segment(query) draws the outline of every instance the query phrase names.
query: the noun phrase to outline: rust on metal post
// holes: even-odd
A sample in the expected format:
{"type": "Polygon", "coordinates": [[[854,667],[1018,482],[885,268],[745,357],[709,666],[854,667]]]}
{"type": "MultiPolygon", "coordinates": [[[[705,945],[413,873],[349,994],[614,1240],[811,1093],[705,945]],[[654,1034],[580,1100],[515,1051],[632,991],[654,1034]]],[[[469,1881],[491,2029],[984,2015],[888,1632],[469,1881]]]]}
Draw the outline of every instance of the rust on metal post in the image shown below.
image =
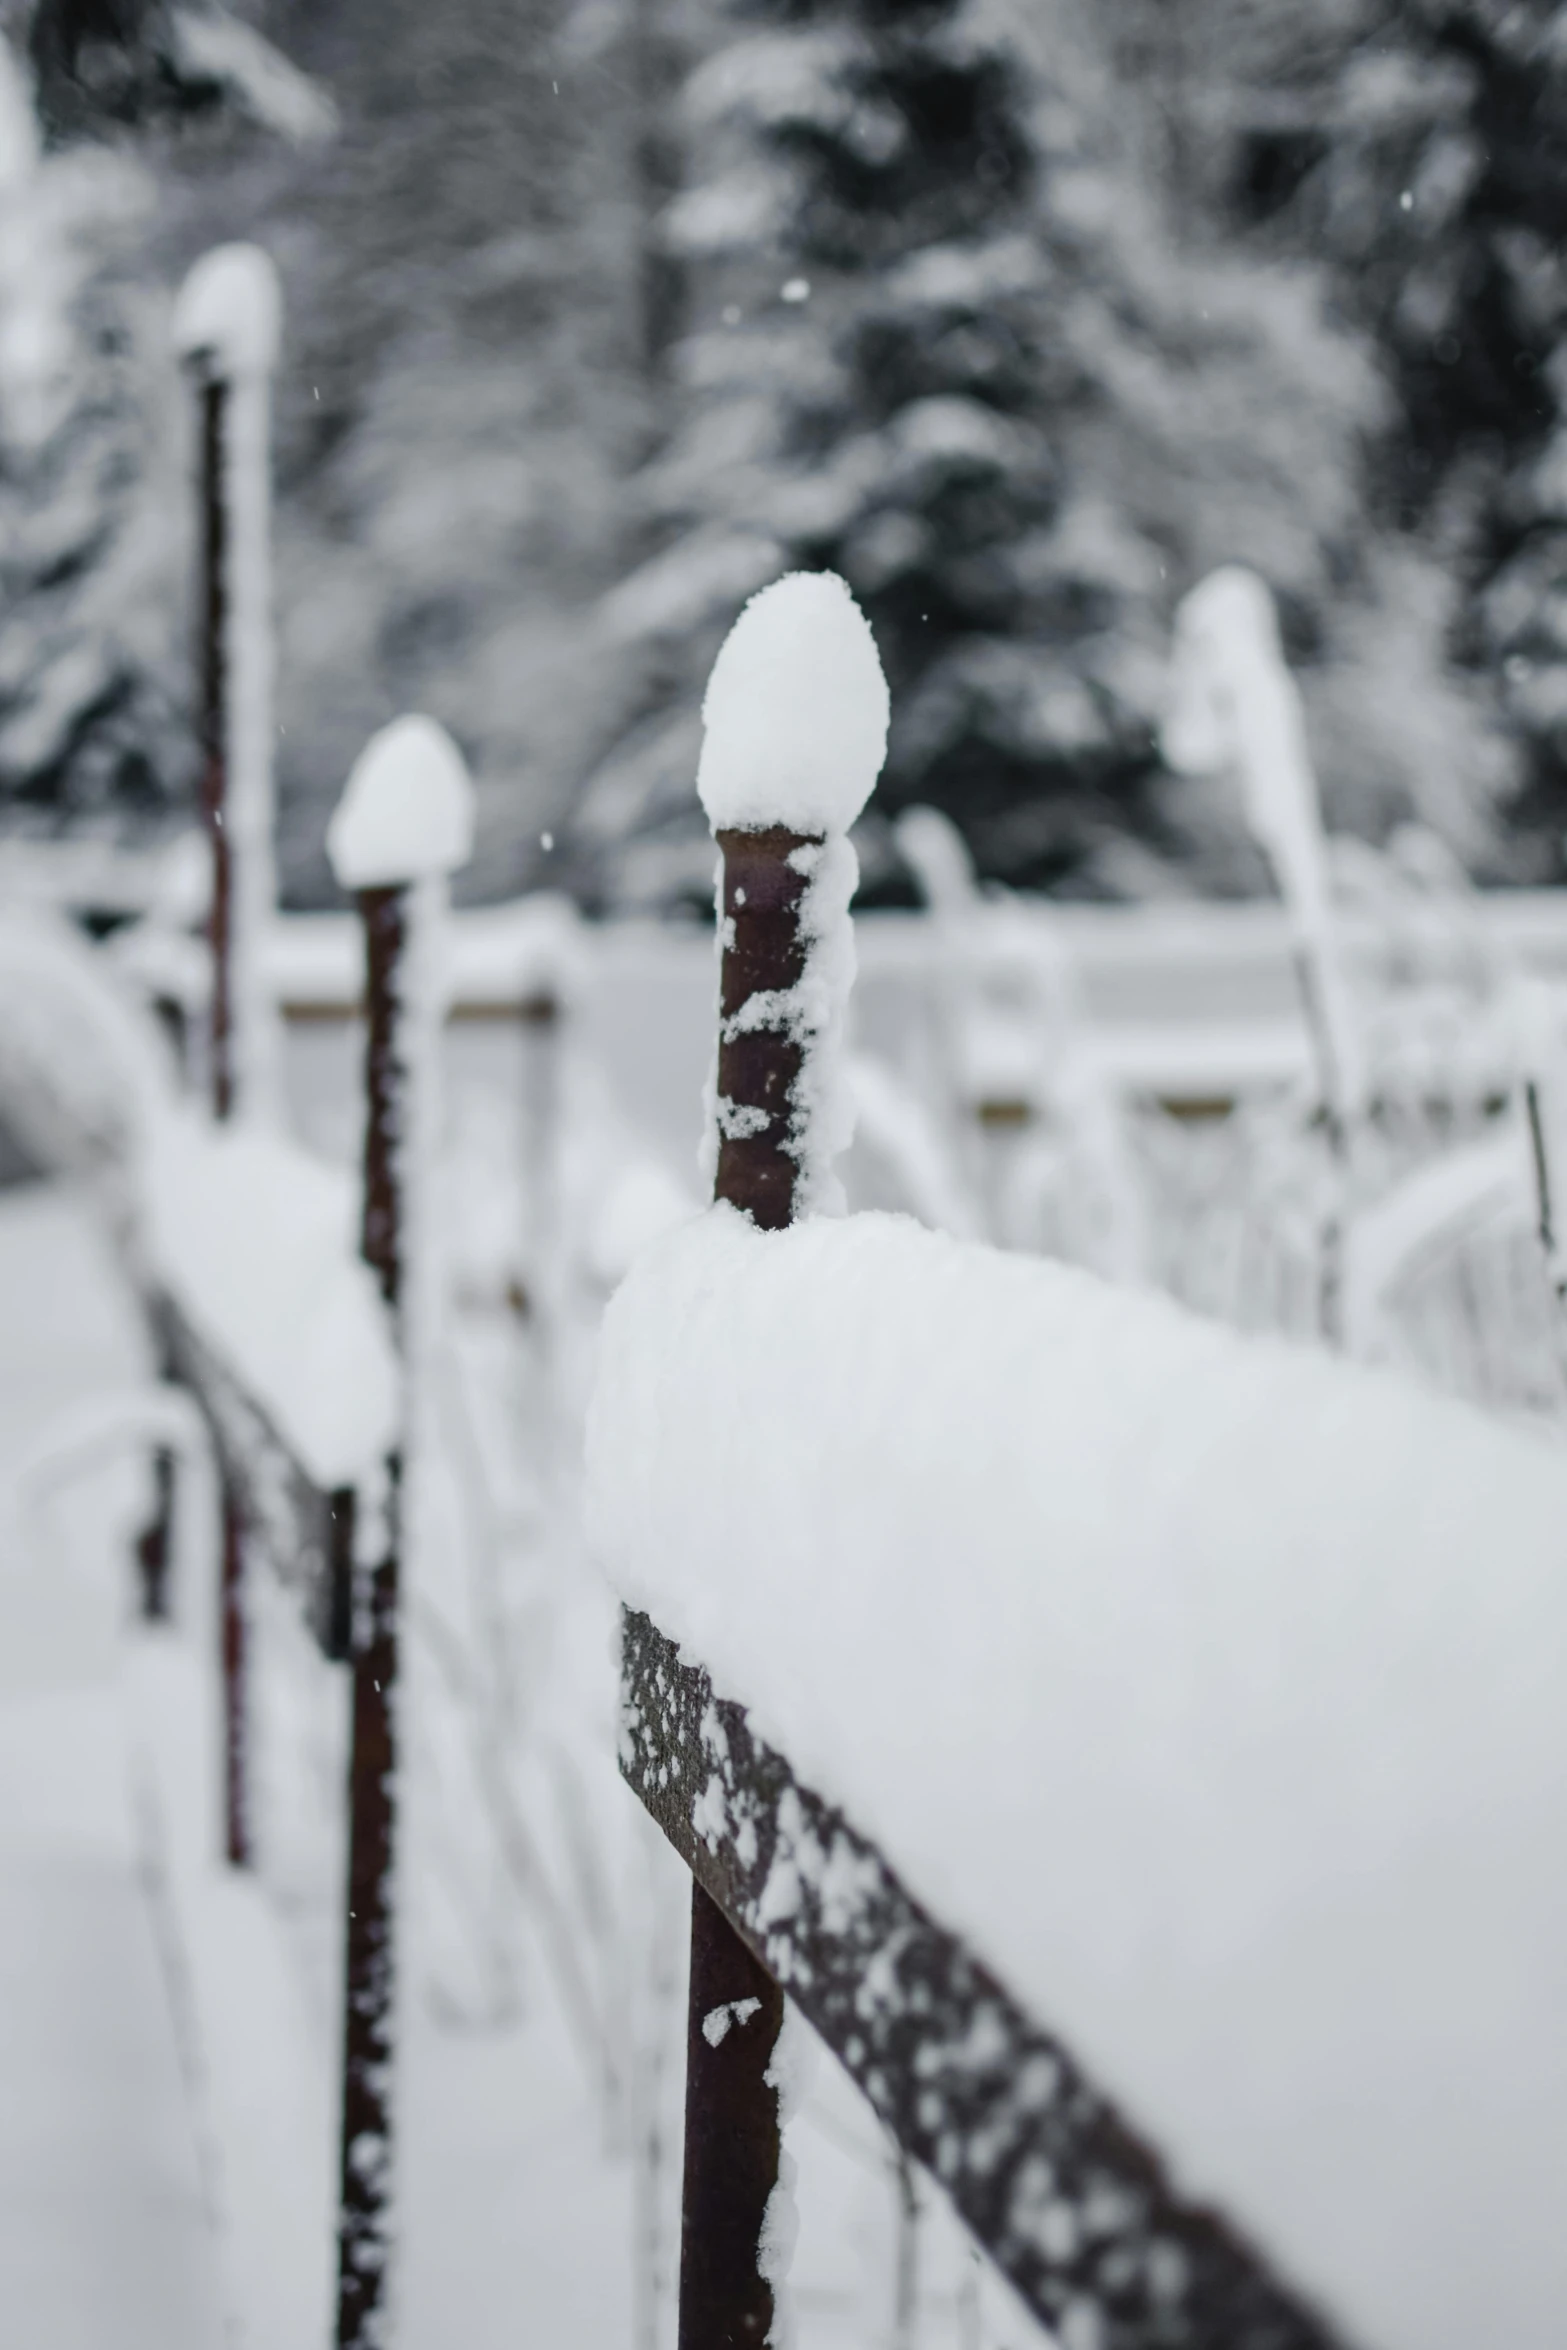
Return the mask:
{"type": "Polygon", "coordinates": [[[223,1752],[225,1855],[231,1866],[249,1867],[252,1856],[249,1808],[246,1685],[247,1619],[245,1601],[245,1523],[242,1502],[234,1483],[225,1475],[221,1484],[220,1634],[223,1698],[223,1752]]]}
{"type": "MultiPolygon", "coordinates": [[[[213,1115],[225,1123],[234,1112],[232,949],[233,867],[227,820],[227,728],[228,520],[224,491],[228,385],[219,378],[205,378],[199,385],[201,436],[201,593],[199,627],[199,724],[202,760],[200,802],[212,856],[208,933],[210,951],[209,1084],[213,1115]]],[[[245,1683],[244,1530],[239,1497],[225,1480],[221,1504],[220,1625],[223,1707],[225,1852],[231,1865],[248,1866],[250,1855],[246,1787],[247,1693],[245,1683]]]]}
{"type": "Polygon", "coordinates": [[[154,1495],[152,1512],[136,1543],[140,1591],[140,1613],[146,1622],[166,1622],[170,1616],[169,1577],[171,1562],[175,1488],[175,1456],[170,1446],[155,1446],[152,1455],[154,1495]]]}
{"type": "MultiPolygon", "coordinates": [[[[698,1882],[693,1884],[678,2350],[730,2350],[766,2342],[774,2320],[773,2293],[758,2266],[765,2213],[778,2176],[779,2122],[777,2091],[765,2078],[783,2020],[783,1993],[698,1882]],[[743,2028],[718,2029],[714,2018],[755,2000],[743,2028]]],[[[799,918],[810,875],[789,861],[816,838],[776,827],[757,831],[723,830],[717,836],[723,859],[718,1097],[719,1147],[714,1196],[739,1208],[765,1229],[782,1229],[793,1220],[798,1180],[798,1089],[805,1053],[774,1004],[752,1026],[741,1017],[756,997],[775,999],[800,984],[808,956],[799,918]]]]}
{"type": "Polygon", "coordinates": [[[327,1553],[324,1576],[317,1604],[315,1627],[319,1646],[329,1662],[350,1662],[353,1652],[354,1563],[357,1520],[357,1492],[352,1486],[333,1489],[327,1496],[327,1553]]]}
{"type": "Polygon", "coordinates": [[[679,2318],[679,2350],[762,2350],[774,2323],[774,2297],[758,2266],[762,2221],[779,2173],[780,2129],[777,2092],[765,2077],[783,2021],[783,1993],[699,1882],[693,1879],[691,1962],[679,2318]]]}
{"type": "Polygon", "coordinates": [[[227,731],[228,519],[224,490],[229,385],[215,377],[200,384],[202,552],[199,640],[199,724],[202,765],[200,803],[212,850],[212,880],[208,927],[210,954],[209,1082],[214,1115],[225,1122],[234,1110],[232,954],[233,871],[227,819],[227,731]]]}
{"type": "Polygon", "coordinates": [[[395,1310],[399,1302],[402,1271],[398,1163],[403,1114],[399,1027],[400,970],[408,928],[407,892],[401,885],[366,889],[357,893],[367,957],[366,1028],[366,1113],[362,1253],[377,1275],[383,1298],[395,1310]]]}
{"type": "Polygon", "coordinates": [[[715,1197],[739,1207],[764,1229],[781,1229],[793,1219],[798,1166],[792,1149],[803,1048],[775,1016],[743,1028],[738,1021],[752,998],[779,995],[797,986],[804,974],[807,950],[798,919],[810,876],[789,861],[799,850],[819,847],[819,838],[776,827],[758,831],[724,830],[716,835],[723,857],[723,918],[727,926],[721,969],[718,1073],[719,1145],[715,1197]]]}
{"type": "MultiPolygon", "coordinates": [[[[345,1970],[336,2344],[339,2350],[379,2350],[390,2246],[394,1984],[394,1882],[397,1754],[395,1703],[399,1659],[398,1604],[402,1462],[397,1452],[387,1460],[385,1522],[379,1557],[365,1575],[361,1616],[354,1638],[345,1970]]],[[[402,958],[408,929],[407,894],[400,886],[358,893],[367,954],[366,1112],[362,1249],[394,1314],[399,1306],[403,1270],[401,1159],[406,1078],[399,1033],[402,958]]]]}

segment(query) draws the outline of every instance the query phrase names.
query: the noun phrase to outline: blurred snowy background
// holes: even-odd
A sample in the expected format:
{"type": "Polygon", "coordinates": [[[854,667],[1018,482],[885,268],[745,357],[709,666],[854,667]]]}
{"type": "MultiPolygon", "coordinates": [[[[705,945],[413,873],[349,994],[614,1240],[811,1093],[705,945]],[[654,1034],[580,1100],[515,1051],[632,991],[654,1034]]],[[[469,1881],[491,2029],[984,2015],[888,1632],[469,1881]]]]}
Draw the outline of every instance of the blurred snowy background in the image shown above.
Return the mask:
{"type": "Polygon", "coordinates": [[[144,834],[190,807],[189,426],[165,331],[174,285],[200,248],[253,237],[278,261],[289,315],[278,399],[281,852],[289,901],[325,900],[324,817],[369,727],[410,705],[438,714],[472,759],[483,797],[482,851],[465,886],[484,899],[548,877],[598,906],[702,898],[707,870],[689,806],[698,684],[739,597],[790,563],[840,568],[872,615],[900,713],[892,757],[861,847],[872,899],[912,895],[885,820],[916,799],[952,813],[983,876],[1090,897],[1259,889],[1262,874],[1232,807],[1165,771],[1155,741],[1169,619],[1183,590],[1225,558],[1255,565],[1280,597],[1332,823],[1376,841],[1418,816],[1487,880],[1560,875],[1566,766],[1567,282],[1560,267],[1567,31],[1549,0],[1099,0],[763,6],[760,0],[347,0],[224,11],[200,0],[7,0],[0,57],[1,813],[6,831],[144,834]]]}

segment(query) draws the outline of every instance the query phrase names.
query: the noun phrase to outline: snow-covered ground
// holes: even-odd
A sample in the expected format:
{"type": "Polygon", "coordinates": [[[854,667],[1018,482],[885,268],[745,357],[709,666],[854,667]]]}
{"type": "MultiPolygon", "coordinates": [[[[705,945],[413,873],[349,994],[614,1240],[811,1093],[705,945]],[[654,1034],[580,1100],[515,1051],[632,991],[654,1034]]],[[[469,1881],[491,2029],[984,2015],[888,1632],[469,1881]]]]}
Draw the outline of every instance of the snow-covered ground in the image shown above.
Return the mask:
{"type": "Polygon", "coordinates": [[[218,2271],[193,2112],[147,1892],[135,1810],[119,1636],[130,1596],[126,1537],[137,1496],[123,1456],[50,1478],[52,1442],[87,1402],[145,1377],[144,1349],[91,1221],[68,1195],[33,1188],[0,1194],[0,1855],[0,2302],[9,2338],[34,2350],[203,2350],[220,2339],[218,2271]]]}
{"type": "MultiPolygon", "coordinates": [[[[147,1497],[134,1446],[118,1437],[148,1376],[143,1335],[88,1203],[60,1188],[0,1191],[0,2054],[0,2298],[6,2338],[42,2350],[207,2350],[236,2339],[280,2350],[279,2337],[255,2326],[255,2288],[281,2316],[321,2287],[331,2143],[278,2142],[293,2117],[330,2126],[331,2020],[311,1997],[310,1971],[281,1919],[210,1860],[210,1789],[178,1782],[204,1768],[202,1531],[185,1527],[180,1632],[148,1636],[132,1624],[132,1540],[147,1497]],[[303,2211],[293,2179],[267,2174],[266,2155],[309,2182],[303,2211]],[[236,2284],[249,2278],[250,2324],[233,2308],[236,2284]],[[304,2049],[280,2046],[288,2019],[303,2024],[304,2049]]],[[[411,1997],[404,2095],[406,2253],[400,2338],[406,2346],[511,2345],[523,2314],[551,2340],[614,2346],[630,2339],[628,2165],[607,2151],[600,2107],[540,1969],[529,1969],[513,2014],[481,2028],[446,2022],[411,1997]]]]}
{"type": "MultiPolygon", "coordinates": [[[[269,2350],[326,2343],[338,1844],[327,1815],[339,1752],[341,1688],[292,1630],[289,1599],[263,1592],[261,1737],[273,1832],[257,1888],[218,1865],[210,1657],[211,1494],[196,1474],[182,1488],[174,1631],[150,1634],[133,1621],[132,1543],[147,1502],[141,1430],[150,1374],[144,1338],[87,1194],[44,1183],[0,1190],[0,2283],[5,2335],[32,2350],[269,2350]]],[[[672,2338],[677,2249],[686,1879],[612,1778],[607,1750],[581,1753],[595,1692],[610,1698],[612,1610],[606,1592],[585,1583],[574,1609],[535,1582],[523,1615],[576,1705],[556,1699],[554,1762],[523,1776],[519,1794],[558,1878],[566,1865],[546,1812],[573,1739],[587,1800],[586,1838],[606,1877],[608,1948],[593,1957],[600,1999],[613,2000],[610,2091],[563,1993],[537,1902],[501,1883],[493,1970],[475,1948],[474,1855],[453,1845],[454,1711],[426,1686],[425,1765],[411,1823],[409,1957],[400,2117],[399,2350],[511,2350],[520,2338],[601,2350],[658,2350],[672,2338]]],[[[791,2139],[800,2168],[801,2235],[792,2288],[798,2350],[863,2350],[919,2340],[923,2350],[1023,2350],[1036,2331],[921,2184],[903,2181],[878,2124],[825,2055],[791,2139]]]]}

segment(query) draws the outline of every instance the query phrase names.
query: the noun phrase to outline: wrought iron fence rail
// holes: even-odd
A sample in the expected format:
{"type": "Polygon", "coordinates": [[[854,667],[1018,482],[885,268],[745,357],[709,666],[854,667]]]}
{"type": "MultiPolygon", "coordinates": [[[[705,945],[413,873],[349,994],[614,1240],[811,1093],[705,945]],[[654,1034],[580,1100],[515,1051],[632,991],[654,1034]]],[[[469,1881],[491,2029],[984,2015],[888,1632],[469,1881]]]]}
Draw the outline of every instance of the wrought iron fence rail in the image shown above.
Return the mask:
{"type": "MultiPolygon", "coordinates": [[[[973,2234],[1031,2308],[1073,2350],[1343,2350],[1342,2338],[1219,2214],[1180,2197],[1157,2153],[1129,2126],[1068,2051],[1022,2009],[984,1964],[913,1896],[875,1846],[833,1806],[800,1782],[785,1758],[754,1735],[743,1707],[724,1698],[646,1614],[627,1609],[623,1618],[621,1773],[731,1927],[845,2066],[901,2148],[938,2179],[973,2234]]],[[[707,2037],[730,2030],[716,2010],[707,2037]]]]}

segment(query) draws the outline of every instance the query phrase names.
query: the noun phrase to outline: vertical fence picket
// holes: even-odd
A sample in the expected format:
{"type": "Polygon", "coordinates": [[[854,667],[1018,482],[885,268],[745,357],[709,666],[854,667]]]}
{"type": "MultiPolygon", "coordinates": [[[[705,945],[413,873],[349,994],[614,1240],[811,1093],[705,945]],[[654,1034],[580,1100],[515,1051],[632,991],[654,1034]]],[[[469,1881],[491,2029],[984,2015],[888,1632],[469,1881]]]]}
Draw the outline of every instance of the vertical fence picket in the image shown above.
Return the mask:
{"type": "MultiPolygon", "coordinates": [[[[224,246],[201,256],[183,285],[174,321],[175,346],[197,389],[200,457],[200,570],[198,594],[198,722],[202,764],[200,806],[210,845],[208,1081],[213,1116],[224,1124],[240,1109],[254,1109],[266,1059],[258,961],[261,926],[273,900],[270,680],[268,621],[268,382],[276,354],[280,308],[277,278],[268,257],[254,246],[224,246]]],[[[226,1473],[220,1480],[220,1644],[222,1689],[225,1851],[231,1865],[248,1865],[251,1858],[248,1781],[246,1531],[240,1492],[226,1473]]]]}
{"type": "MultiPolygon", "coordinates": [[[[399,1724],[399,1599],[404,1559],[410,1440],[420,1424],[415,1402],[422,1320],[416,1305],[423,1275],[410,1194],[429,1123],[429,1006],[417,998],[429,974],[431,901],[427,889],[467,859],[472,829],[471,787],[455,747],[431,721],[410,717],[375,736],[355,768],[329,831],[328,845],[337,879],[356,896],[365,942],[366,982],[365,1126],[362,1249],[393,1317],[402,1367],[399,1437],[386,1461],[380,1523],[362,1530],[371,1561],[360,1572],[351,1636],[353,1670],[345,1938],[336,2340],[339,2350],[377,2350],[384,2340],[392,2223],[399,1724]]],[[[355,1542],[350,1512],[335,1510],[337,1545],[355,1542]]]]}
{"type": "MultiPolygon", "coordinates": [[[[752,601],[722,650],[708,691],[699,789],[721,854],[719,1027],[715,1079],[715,1196],[767,1230],[780,1230],[821,1200],[820,1168],[836,1143],[812,1055],[832,1050],[841,972],[830,931],[846,920],[854,866],[845,833],[873,786],[886,741],[887,693],[870,633],[841,580],[793,574],[752,601]]],[[[700,1884],[693,1881],[678,2350],[721,2350],[768,2341],[775,2327],[774,2287],[765,2258],[768,2206],[779,2184],[780,2104],[771,2064],[784,2020],[784,1994],[700,1884]]]]}
{"type": "MultiPolygon", "coordinates": [[[[783,1994],[699,1884],[693,1880],[679,2319],[679,2350],[719,2350],[727,2344],[764,2344],[772,2330],[775,2298],[758,2260],[767,2205],[778,2180],[780,2131],[777,2091],[765,2078],[783,2022],[783,1994]]],[[[721,965],[717,1091],[725,1109],[720,1118],[715,1197],[743,1210],[765,1229],[780,1229],[793,1220],[800,1168],[791,1148],[805,1048],[784,1024],[740,1025],[740,1016],[754,997],[783,996],[804,977],[807,950],[799,919],[808,880],[789,858],[821,838],[774,828],[719,831],[725,945],[721,965]]]]}
{"type": "MultiPolygon", "coordinates": [[[[403,1467],[400,1449],[387,1462],[379,1554],[366,1573],[353,1652],[342,2098],[337,2343],[345,2350],[371,2345],[385,2286],[391,2154],[391,2076],[393,2008],[393,1866],[396,1824],[396,1701],[403,1467]]],[[[358,893],[366,947],[366,1103],[362,1253],[376,1272],[383,1297],[395,1314],[400,1306],[403,1269],[401,1136],[405,1074],[398,1031],[401,966],[407,935],[407,889],[383,886],[358,893]]]]}

